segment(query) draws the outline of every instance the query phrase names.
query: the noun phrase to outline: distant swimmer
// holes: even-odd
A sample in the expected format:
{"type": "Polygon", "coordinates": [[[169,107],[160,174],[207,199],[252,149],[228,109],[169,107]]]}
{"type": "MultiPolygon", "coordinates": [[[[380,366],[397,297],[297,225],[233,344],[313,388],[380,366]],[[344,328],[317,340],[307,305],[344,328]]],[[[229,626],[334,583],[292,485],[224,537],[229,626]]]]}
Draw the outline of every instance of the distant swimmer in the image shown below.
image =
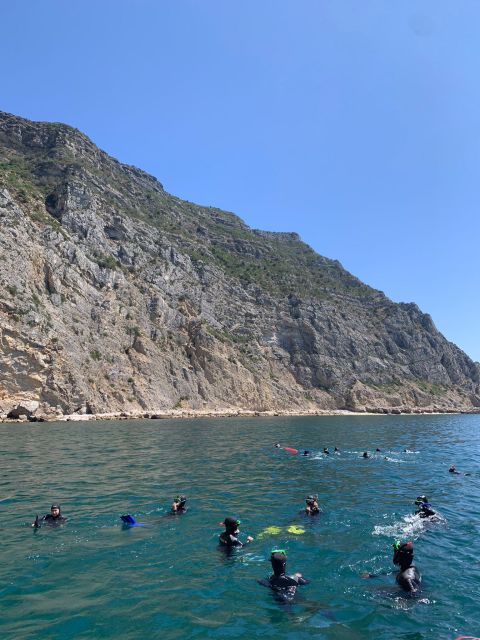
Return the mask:
{"type": "Polygon", "coordinates": [[[44,524],[51,526],[59,526],[67,521],[67,518],[61,515],[61,509],[59,504],[52,504],[49,515],[48,513],[40,519],[37,514],[35,521],[32,525],[35,528],[40,528],[44,524]]]}
{"type": "Polygon", "coordinates": [[[376,452],[381,452],[381,449],[380,448],[376,448],[376,452]]]}
{"type": "Polygon", "coordinates": [[[310,455],[310,451],[306,450],[304,450],[303,455],[304,456],[308,456],[310,455]]]}
{"type": "Polygon", "coordinates": [[[414,593],[419,591],[422,578],[420,573],[417,568],[413,565],[413,543],[410,541],[402,543],[398,541],[393,544],[394,553],[393,558],[393,563],[399,566],[400,570],[396,576],[396,582],[406,591],[414,593]]]}
{"type": "Polygon", "coordinates": [[[315,515],[320,514],[321,510],[318,504],[318,496],[316,495],[311,495],[306,497],[306,502],[305,513],[308,515],[315,515]]]}
{"type": "Polygon", "coordinates": [[[323,450],[323,453],[326,455],[330,455],[330,453],[328,449],[328,448],[325,447],[323,450]]]}
{"type": "Polygon", "coordinates": [[[276,447],[274,448],[281,448],[281,447],[280,443],[276,443],[274,446],[276,447]]]}
{"type": "Polygon", "coordinates": [[[285,575],[287,558],[285,551],[280,549],[274,549],[271,553],[270,560],[272,565],[273,573],[270,577],[257,581],[262,585],[271,588],[284,602],[291,602],[295,595],[298,586],[307,584],[310,582],[303,578],[301,573],[296,573],[290,576],[285,575]]]}
{"type": "Polygon", "coordinates": [[[186,512],[187,511],[186,500],[187,500],[186,496],[182,495],[179,495],[175,497],[171,506],[171,512],[174,514],[181,514],[186,512]]]}
{"type": "Polygon", "coordinates": [[[370,456],[367,451],[365,451],[362,456],[365,459],[370,458],[370,456]]]}
{"type": "Polygon", "coordinates": [[[221,546],[226,547],[241,547],[253,541],[253,537],[248,536],[245,543],[243,543],[239,540],[237,536],[240,532],[239,527],[241,521],[235,518],[231,517],[227,517],[222,524],[225,526],[225,531],[220,534],[219,538],[219,542],[221,546]]]}
{"type": "Polygon", "coordinates": [[[335,445],[334,451],[335,453],[339,453],[340,451],[339,450],[335,445]]]}
{"type": "Polygon", "coordinates": [[[470,476],[472,475],[470,472],[464,473],[457,471],[455,466],[453,464],[449,469],[449,473],[450,473],[458,475],[470,476]]]}
{"type": "Polygon", "coordinates": [[[428,497],[425,495],[420,495],[416,497],[415,502],[415,506],[416,504],[418,506],[424,502],[428,502],[428,497]]]}

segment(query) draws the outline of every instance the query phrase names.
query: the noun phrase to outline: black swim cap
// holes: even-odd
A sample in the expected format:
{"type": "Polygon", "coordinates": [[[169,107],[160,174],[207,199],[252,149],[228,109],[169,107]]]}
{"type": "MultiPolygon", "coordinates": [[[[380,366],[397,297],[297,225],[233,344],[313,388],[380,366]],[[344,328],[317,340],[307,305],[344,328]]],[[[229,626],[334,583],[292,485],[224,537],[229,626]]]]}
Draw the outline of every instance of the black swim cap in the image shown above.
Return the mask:
{"type": "Polygon", "coordinates": [[[52,504],[50,510],[57,509],[60,511],[61,511],[60,505],[58,504],[52,504]]]}
{"type": "Polygon", "coordinates": [[[402,543],[398,541],[393,544],[394,552],[393,562],[398,565],[411,564],[413,557],[413,542],[409,541],[402,543]]]}
{"type": "Polygon", "coordinates": [[[225,518],[224,523],[225,528],[228,533],[235,533],[237,529],[241,522],[237,519],[232,517],[229,517],[225,518]]]}
{"type": "Polygon", "coordinates": [[[424,502],[428,502],[428,500],[427,496],[423,495],[418,495],[415,501],[416,506],[417,505],[419,505],[424,502]]]}
{"type": "Polygon", "coordinates": [[[318,498],[319,497],[315,495],[311,495],[306,497],[306,501],[307,503],[316,501],[318,498]]]}
{"type": "Polygon", "coordinates": [[[270,559],[272,566],[273,571],[275,576],[279,576],[285,573],[286,565],[286,556],[284,550],[272,550],[270,559]]]}

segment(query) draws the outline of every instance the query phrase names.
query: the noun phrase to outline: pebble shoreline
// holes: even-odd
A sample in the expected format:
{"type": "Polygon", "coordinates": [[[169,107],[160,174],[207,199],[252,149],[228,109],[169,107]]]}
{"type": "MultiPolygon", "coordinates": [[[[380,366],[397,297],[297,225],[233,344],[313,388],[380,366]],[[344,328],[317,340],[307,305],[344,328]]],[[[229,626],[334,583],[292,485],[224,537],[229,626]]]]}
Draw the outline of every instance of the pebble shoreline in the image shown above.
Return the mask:
{"type": "Polygon", "coordinates": [[[180,410],[158,411],[126,412],[114,412],[95,414],[46,415],[29,417],[25,416],[15,419],[4,417],[0,418],[0,423],[51,422],[123,420],[169,419],[219,418],[242,417],[275,417],[288,416],[292,417],[311,416],[334,416],[415,415],[474,414],[480,414],[480,408],[471,410],[449,409],[440,410],[432,409],[421,409],[416,408],[390,409],[381,409],[361,411],[335,410],[287,411],[261,411],[236,409],[214,410],[180,410]]]}

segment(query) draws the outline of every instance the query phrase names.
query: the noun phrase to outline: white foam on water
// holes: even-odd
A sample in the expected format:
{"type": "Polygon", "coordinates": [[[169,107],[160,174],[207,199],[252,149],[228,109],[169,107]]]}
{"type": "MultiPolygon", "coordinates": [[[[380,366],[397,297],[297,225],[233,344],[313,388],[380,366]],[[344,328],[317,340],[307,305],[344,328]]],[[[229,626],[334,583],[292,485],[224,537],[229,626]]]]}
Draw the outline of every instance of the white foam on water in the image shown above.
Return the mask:
{"type": "Polygon", "coordinates": [[[417,514],[411,514],[404,516],[401,520],[389,525],[376,525],[372,531],[372,535],[382,535],[388,537],[401,538],[406,537],[413,538],[417,538],[428,529],[430,525],[442,523],[444,526],[447,522],[443,516],[437,512],[432,518],[422,518],[417,514]]]}
{"type": "Polygon", "coordinates": [[[407,515],[401,520],[389,525],[376,525],[373,530],[372,535],[381,535],[394,538],[413,537],[417,537],[424,529],[424,519],[422,519],[417,515],[407,515]]]}

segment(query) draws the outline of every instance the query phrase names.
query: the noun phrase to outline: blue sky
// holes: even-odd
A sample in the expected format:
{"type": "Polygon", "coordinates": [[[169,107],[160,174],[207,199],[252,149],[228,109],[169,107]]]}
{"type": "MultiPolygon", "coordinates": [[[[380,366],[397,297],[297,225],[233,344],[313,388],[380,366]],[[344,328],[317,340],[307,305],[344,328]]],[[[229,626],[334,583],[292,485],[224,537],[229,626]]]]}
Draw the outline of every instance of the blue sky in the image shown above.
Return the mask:
{"type": "Polygon", "coordinates": [[[0,5],[0,109],[37,120],[63,121],[80,128],[106,151],[157,176],[169,192],[197,203],[217,206],[236,213],[254,228],[296,232],[320,254],[340,260],[348,270],[395,301],[415,302],[430,315],[443,334],[480,362],[479,318],[480,156],[480,4],[475,0],[229,0],[110,0],[73,2],[46,0],[18,0],[0,5]]]}

